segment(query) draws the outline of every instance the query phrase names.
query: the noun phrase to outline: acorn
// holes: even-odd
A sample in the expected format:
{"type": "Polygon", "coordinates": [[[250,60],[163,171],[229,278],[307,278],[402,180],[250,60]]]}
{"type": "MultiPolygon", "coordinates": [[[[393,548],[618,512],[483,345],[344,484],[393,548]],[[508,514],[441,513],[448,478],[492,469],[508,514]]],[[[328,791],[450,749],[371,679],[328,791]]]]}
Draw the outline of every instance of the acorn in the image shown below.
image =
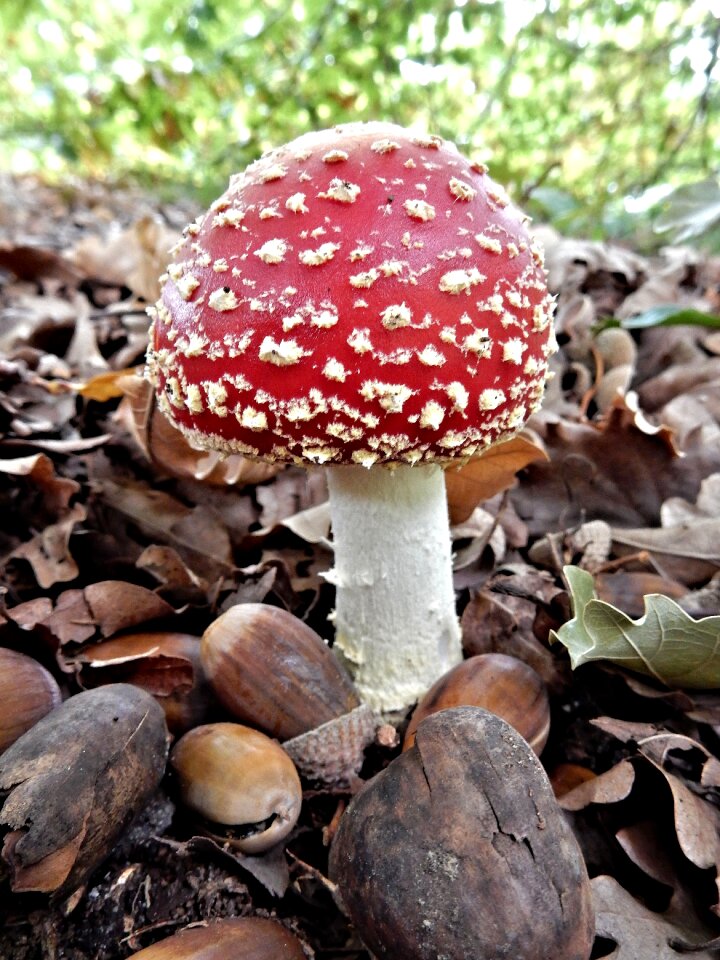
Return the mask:
{"type": "Polygon", "coordinates": [[[283,741],[299,736],[351,711],[361,703],[350,679],[330,649],[318,634],[288,611],[264,604],[249,603],[234,605],[209,625],[202,637],[201,660],[207,677],[221,703],[235,719],[259,728],[269,735],[283,741]]]}
{"type": "Polygon", "coordinates": [[[412,715],[406,732],[403,747],[404,751],[412,746],[418,724],[428,716],[446,708],[464,705],[482,707],[501,717],[513,726],[539,756],[547,741],[550,727],[550,708],[545,683],[534,669],[517,658],[497,653],[488,653],[468,658],[442,676],[421,699],[412,715]]]}
{"type": "Polygon", "coordinates": [[[234,606],[215,620],[203,634],[201,646],[201,661],[206,675],[219,700],[234,718],[258,728],[283,742],[302,775],[310,782],[343,789],[354,782],[364,760],[364,750],[373,739],[376,723],[372,709],[361,703],[354,685],[332,651],[315,631],[289,612],[264,604],[247,603],[234,606]]]}
{"type": "Polygon", "coordinates": [[[181,801],[200,818],[200,827],[204,833],[247,854],[262,853],[276,845],[290,833],[298,819],[302,801],[302,791],[299,776],[291,759],[278,743],[256,730],[235,723],[214,723],[193,728],[179,739],[172,751],[170,761],[177,776],[181,801]]]}
{"type": "Polygon", "coordinates": [[[245,917],[212,920],[203,925],[187,928],[132,955],[133,960],[239,960],[307,960],[300,940],[277,921],[260,917],[245,917]]]}
{"type": "Polygon", "coordinates": [[[418,726],[414,745],[389,764],[352,800],[341,820],[330,851],[329,878],[338,885],[339,898],[365,945],[375,957],[397,960],[496,960],[501,957],[524,960],[588,960],[594,943],[594,929],[590,882],[579,846],[554,797],[547,775],[529,745],[507,722],[479,707],[450,708],[427,718],[418,726]]]}
{"type": "Polygon", "coordinates": [[[49,671],[33,658],[10,649],[0,648],[0,753],[6,749],[47,714],[61,703],[62,698],[59,686],[49,671]]]}

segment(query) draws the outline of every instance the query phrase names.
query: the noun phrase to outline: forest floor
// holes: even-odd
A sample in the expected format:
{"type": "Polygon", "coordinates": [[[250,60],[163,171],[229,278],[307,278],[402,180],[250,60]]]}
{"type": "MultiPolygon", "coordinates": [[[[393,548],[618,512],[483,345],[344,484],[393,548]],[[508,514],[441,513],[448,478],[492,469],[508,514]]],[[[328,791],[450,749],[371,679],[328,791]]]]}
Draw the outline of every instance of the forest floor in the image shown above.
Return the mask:
{"type": "MultiPolygon", "coordinates": [[[[720,260],[688,248],[668,248],[653,256],[538,230],[546,248],[550,287],[557,297],[558,356],[543,410],[528,424],[526,466],[509,459],[496,490],[487,490],[470,468],[453,492],[455,580],[466,655],[501,652],[525,661],[539,673],[550,695],[550,734],[541,759],[582,848],[593,884],[598,936],[593,957],[658,960],[678,957],[683,944],[702,944],[695,956],[717,956],[711,941],[720,934],[720,693],[665,677],[656,635],[640,653],[646,675],[602,659],[571,671],[567,649],[549,638],[572,615],[563,568],[570,564],[591,573],[599,599],[637,620],[649,593],[670,597],[689,616],[684,628],[691,647],[696,619],[720,615],[720,331],[699,324],[639,327],[631,320],[667,304],[711,314],[720,312],[720,260]],[[621,323],[597,333],[608,317],[621,323]]],[[[0,179],[0,646],[28,653],[52,671],[67,699],[84,688],[130,678],[164,697],[174,694],[173,676],[152,652],[139,664],[100,664],[96,646],[130,632],[200,634],[234,602],[263,602],[291,610],[329,640],[333,590],[323,576],[331,565],[322,474],[213,458],[189,448],[159,423],[140,373],[147,340],[146,303],[154,301],[169,247],[196,212],[190,205],[159,205],[138,192],[77,183],[61,191],[31,179],[0,179]]],[[[276,916],[320,958],[358,960],[368,956],[336,905],[326,878],[329,840],[352,791],[307,785],[299,825],[284,845],[265,857],[245,857],[197,835],[167,779],[97,868],[69,893],[53,897],[12,891],[10,874],[0,865],[0,959],[5,960],[120,960],[195,921],[224,916],[276,916]]],[[[400,749],[386,727],[368,750],[362,778],[390,764],[400,749]]],[[[717,676],[717,624],[713,624],[707,670],[717,676]]],[[[205,704],[203,718],[222,716],[218,706],[205,704]]],[[[178,671],[176,686],[187,685],[187,670],[178,671]]]]}

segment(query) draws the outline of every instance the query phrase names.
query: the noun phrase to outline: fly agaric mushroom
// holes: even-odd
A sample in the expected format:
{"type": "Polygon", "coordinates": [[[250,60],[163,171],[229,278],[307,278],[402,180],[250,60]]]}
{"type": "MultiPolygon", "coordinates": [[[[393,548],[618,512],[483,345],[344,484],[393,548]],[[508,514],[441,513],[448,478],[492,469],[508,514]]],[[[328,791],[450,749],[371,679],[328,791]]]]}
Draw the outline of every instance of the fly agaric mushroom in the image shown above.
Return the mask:
{"type": "Polygon", "coordinates": [[[455,607],[443,470],[516,433],[540,403],[555,342],[541,253],[526,230],[524,219],[480,164],[468,162],[451,143],[385,123],[354,123],[307,135],[268,153],[230,181],[229,189],[187,231],[163,280],[162,296],[154,308],[148,366],[163,412],[198,446],[273,461],[327,466],[335,553],[336,649],[342,652],[365,702],[382,711],[407,708],[462,657],[455,607]]]}

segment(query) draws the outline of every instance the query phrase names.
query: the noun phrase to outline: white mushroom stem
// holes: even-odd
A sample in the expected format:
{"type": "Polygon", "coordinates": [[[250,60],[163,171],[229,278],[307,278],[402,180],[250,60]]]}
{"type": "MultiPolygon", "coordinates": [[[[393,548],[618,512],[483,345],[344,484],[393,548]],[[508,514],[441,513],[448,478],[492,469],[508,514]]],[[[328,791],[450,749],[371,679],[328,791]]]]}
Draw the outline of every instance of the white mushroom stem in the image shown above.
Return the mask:
{"type": "Polygon", "coordinates": [[[330,577],[337,587],[335,649],[341,652],[353,676],[362,700],[381,713],[407,709],[443,674],[463,659],[452,579],[451,544],[443,470],[438,465],[397,466],[393,469],[355,466],[330,467],[328,480],[336,567],[330,577]]]}

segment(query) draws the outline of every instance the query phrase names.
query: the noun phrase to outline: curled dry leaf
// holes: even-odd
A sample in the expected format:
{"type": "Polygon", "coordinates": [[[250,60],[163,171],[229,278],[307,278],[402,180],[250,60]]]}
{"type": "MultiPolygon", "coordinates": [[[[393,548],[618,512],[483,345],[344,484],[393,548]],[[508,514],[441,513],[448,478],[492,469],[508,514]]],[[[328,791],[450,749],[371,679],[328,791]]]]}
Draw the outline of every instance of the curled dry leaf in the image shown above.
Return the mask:
{"type": "Polygon", "coordinates": [[[562,668],[550,650],[537,639],[533,632],[533,625],[539,609],[550,603],[553,597],[560,592],[551,577],[520,564],[517,569],[508,568],[504,573],[498,575],[474,595],[464,610],[461,619],[462,643],[466,657],[489,653],[504,653],[522,660],[538,672],[553,693],[563,686],[562,668]]]}
{"type": "Polygon", "coordinates": [[[174,476],[190,478],[218,485],[240,485],[260,483],[278,473],[281,467],[248,459],[239,455],[222,456],[218,453],[195,448],[188,441],[157,409],[152,385],[139,375],[131,374],[118,380],[116,385],[125,395],[116,417],[130,433],[148,458],[159,468],[174,476]]]}
{"type": "Polygon", "coordinates": [[[635,773],[632,763],[627,760],[623,760],[604,773],[585,780],[559,797],[560,806],[567,811],[578,811],[593,803],[605,804],[618,802],[629,796],[635,781],[635,773]]]}
{"type": "Polygon", "coordinates": [[[87,510],[82,504],[76,504],[63,519],[46,527],[30,540],[12,550],[6,559],[24,559],[31,565],[38,584],[45,590],[57,583],[72,581],[78,576],[79,569],[69,550],[69,542],[76,525],[87,518],[87,510]]]}
{"type": "MultiPolygon", "coordinates": [[[[605,875],[594,878],[591,883],[596,922],[596,935],[613,941],[617,947],[602,960],[677,960],[682,955],[673,948],[672,943],[679,940],[687,944],[701,944],[713,938],[709,928],[703,929],[682,921],[676,924],[661,914],[652,912],[636,900],[611,877],[605,875]]],[[[692,956],[706,960],[713,960],[717,953],[710,949],[693,950],[692,956]]]]}
{"type": "Polygon", "coordinates": [[[512,486],[518,472],[532,462],[550,459],[540,440],[527,429],[514,438],[492,446],[485,452],[458,469],[450,469],[445,472],[446,487],[451,524],[458,524],[467,520],[478,505],[512,486]]]}
{"type": "Polygon", "coordinates": [[[260,855],[245,854],[208,836],[194,836],[186,841],[179,841],[163,838],[162,843],[171,848],[181,857],[202,854],[204,858],[213,861],[235,873],[249,874],[274,897],[283,897],[290,883],[289,869],[284,848],[280,845],[260,855]]]}
{"type": "Polygon", "coordinates": [[[180,238],[179,234],[168,229],[156,219],[146,216],[137,221],[127,229],[117,232],[110,239],[103,239],[95,235],[89,235],[80,240],[70,254],[70,260],[82,275],[110,284],[127,287],[148,302],[153,302],[160,294],[158,278],[168,262],[170,249],[180,238]]]}
{"type": "Polygon", "coordinates": [[[9,870],[11,889],[16,892],[68,893],[81,884],[111,851],[116,840],[140,810],[163,777],[167,753],[167,731],[162,710],[149,694],[133,686],[119,684],[76,695],[41,720],[0,757],[0,795],[4,800],[0,814],[0,828],[4,835],[1,857],[9,870]]]}
{"type": "Polygon", "coordinates": [[[141,687],[154,695],[165,696],[178,692],[187,692],[193,684],[194,662],[199,660],[199,637],[180,633],[159,632],[128,634],[87,646],[67,661],[79,668],[78,678],[83,687],[94,687],[110,682],[126,682],[141,687]]]}
{"type": "Polygon", "coordinates": [[[175,734],[180,734],[194,726],[207,722],[215,703],[200,661],[200,638],[186,633],[158,631],[128,634],[85,647],[66,661],[78,670],[79,683],[86,688],[121,682],[141,687],[153,695],[164,710],[169,728],[175,734]]]}
{"type": "Polygon", "coordinates": [[[0,460],[0,473],[11,476],[25,476],[35,484],[42,493],[45,509],[53,515],[57,515],[68,509],[70,500],[80,489],[80,485],[77,481],[64,477],[58,476],[52,460],[46,454],[41,453],[17,458],[0,460]]]}
{"type": "Polygon", "coordinates": [[[156,594],[144,587],[125,581],[106,580],[87,586],[83,592],[92,616],[102,636],[107,637],[122,630],[128,630],[137,625],[175,614],[173,607],[156,594]]]}
{"type": "Polygon", "coordinates": [[[550,456],[550,463],[530,463],[510,496],[521,518],[525,520],[532,535],[543,535],[552,530],[593,519],[602,519],[615,526],[635,527],[657,523],[663,502],[671,496],[695,496],[703,479],[720,468],[720,439],[708,444],[694,434],[687,439],[682,458],[678,456],[669,430],[652,432],[629,404],[629,397],[616,401],[603,423],[576,423],[544,413],[534,416],[533,426],[539,433],[550,456]]]}

